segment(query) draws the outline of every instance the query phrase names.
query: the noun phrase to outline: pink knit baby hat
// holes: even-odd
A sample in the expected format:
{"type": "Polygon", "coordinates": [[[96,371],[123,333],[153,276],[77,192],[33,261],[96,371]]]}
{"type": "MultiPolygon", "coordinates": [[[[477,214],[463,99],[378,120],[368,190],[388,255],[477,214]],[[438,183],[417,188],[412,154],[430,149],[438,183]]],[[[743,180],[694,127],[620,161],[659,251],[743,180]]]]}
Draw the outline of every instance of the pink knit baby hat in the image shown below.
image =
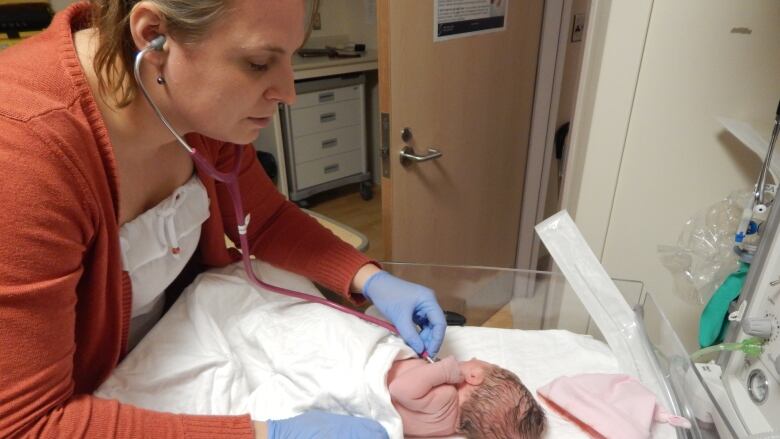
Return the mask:
{"type": "Polygon", "coordinates": [[[673,415],[657,403],[656,396],[636,379],[625,374],[580,374],[580,375],[559,377],[537,390],[538,394],[563,415],[574,421],[594,437],[603,437],[609,439],[645,439],[651,437],[651,427],[654,422],[665,422],[678,427],[691,428],[690,422],[685,418],[673,415]]]}

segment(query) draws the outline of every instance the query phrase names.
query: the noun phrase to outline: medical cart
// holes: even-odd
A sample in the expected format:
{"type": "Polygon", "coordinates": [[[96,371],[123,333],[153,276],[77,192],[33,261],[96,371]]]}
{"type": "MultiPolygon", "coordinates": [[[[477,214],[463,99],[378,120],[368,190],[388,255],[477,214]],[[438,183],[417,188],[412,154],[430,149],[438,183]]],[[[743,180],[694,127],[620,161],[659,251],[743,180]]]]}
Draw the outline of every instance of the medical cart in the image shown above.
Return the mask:
{"type": "Polygon", "coordinates": [[[282,109],[282,128],[287,169],[289,194],[290,200],[306,205],[306,198],[318,193],[349,184],[360,183],[361,196],[367,200],[373,196],[367,156],[365,112],[365,75],[359,74],[296,82],[297,101],[292,105],[284,105],[282,109]]]}

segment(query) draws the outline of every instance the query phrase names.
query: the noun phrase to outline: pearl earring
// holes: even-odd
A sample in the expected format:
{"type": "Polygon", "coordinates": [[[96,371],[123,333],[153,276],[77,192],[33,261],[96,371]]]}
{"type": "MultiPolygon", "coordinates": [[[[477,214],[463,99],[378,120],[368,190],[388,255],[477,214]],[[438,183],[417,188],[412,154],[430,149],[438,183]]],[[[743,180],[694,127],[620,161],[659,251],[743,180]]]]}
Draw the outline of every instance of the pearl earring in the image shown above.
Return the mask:
{"type": "Polygon", "coordinates": [[[166,84],[166,82],[164,78],[161,75],[156,78],[156,82],[160,85],[162,85],[166,84]]]}

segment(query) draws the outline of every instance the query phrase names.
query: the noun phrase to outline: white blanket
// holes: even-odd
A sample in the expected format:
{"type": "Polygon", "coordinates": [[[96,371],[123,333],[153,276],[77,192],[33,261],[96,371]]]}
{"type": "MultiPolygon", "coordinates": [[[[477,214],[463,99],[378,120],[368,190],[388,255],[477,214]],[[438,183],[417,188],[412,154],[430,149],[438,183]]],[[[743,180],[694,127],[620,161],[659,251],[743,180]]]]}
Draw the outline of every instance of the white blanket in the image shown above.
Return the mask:
{"type": "MultiPolygon", "coordinates": [[[[250,414],[254,420],[281,419],[314,409],[374,418],[386,428],[391,438],[403,438],[400,417],[391,404],[385,381],[387,371],[394,359],[410,357],[412,353],[397,337],[389,335],[386,330],[319,304],[307,303],[249,286],[240,264],[201,274],[165,316],[128,356],[100,388],[95,395],[161,411],[196,414],[250,414]]],[[[514,371],[532,391],[559,376],[592,372],[618,373],[618,364],[606,345],[589,337],[560,330],[528,331],[472,327],[449,327],[440,356],[454,355],[459,361],[476,357],[514,371]]],[[[270,283],[317,295],[317,289],[306,279],[255,261],[255,270],[270,283]]],[[[544,438],[587,438],[579,428],[548,410],[548,432],[544,438]]]]}

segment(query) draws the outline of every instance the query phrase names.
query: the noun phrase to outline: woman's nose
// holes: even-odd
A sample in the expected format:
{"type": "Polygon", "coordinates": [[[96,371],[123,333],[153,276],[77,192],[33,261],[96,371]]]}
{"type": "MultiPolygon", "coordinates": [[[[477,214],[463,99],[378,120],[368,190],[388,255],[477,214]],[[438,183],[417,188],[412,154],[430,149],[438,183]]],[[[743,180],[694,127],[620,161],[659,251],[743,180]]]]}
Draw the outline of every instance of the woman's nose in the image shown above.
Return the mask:
{"type": "Polygon", "coordinates": [[[293,105],[296,100],[296,96],[294,80],[294,75],[291,63],[288,63],[279,69],[277,75],[273,79],[271,86],[265,91],[265,98],[268,100],[279,102],[289,105],[293,105]]]}

